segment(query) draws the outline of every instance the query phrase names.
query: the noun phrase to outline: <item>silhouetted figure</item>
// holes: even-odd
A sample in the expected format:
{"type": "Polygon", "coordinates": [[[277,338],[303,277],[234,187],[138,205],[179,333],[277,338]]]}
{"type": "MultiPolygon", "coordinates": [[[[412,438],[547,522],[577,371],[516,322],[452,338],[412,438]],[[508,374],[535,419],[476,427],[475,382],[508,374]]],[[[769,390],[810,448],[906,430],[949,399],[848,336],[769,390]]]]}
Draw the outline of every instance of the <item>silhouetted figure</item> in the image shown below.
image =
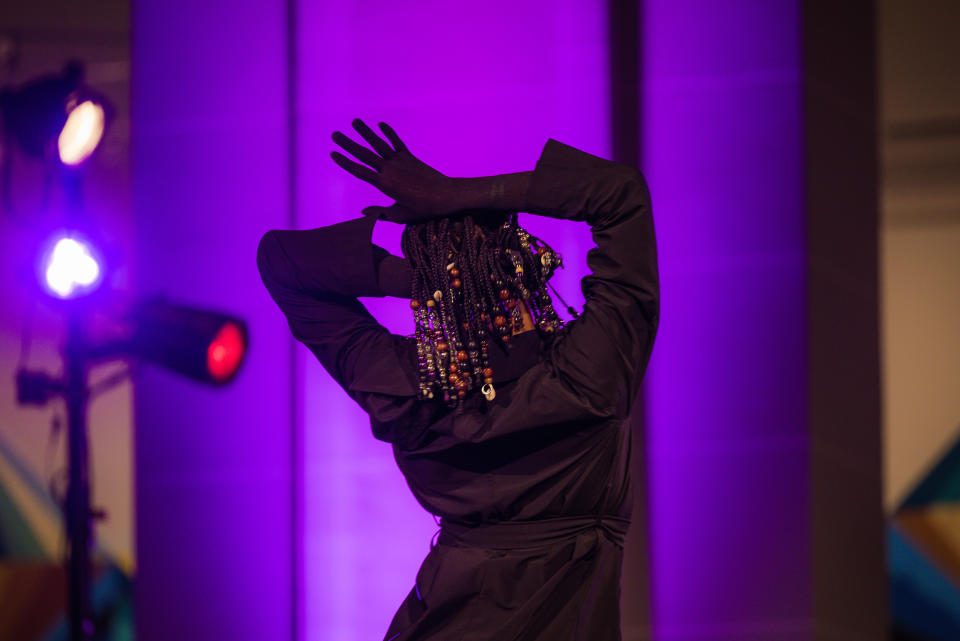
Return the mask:
{"type": "Polygon", "coordinates": [[[335,162],[396,200],[395,206],[366,208],[364,217],[308,231],[276,230],[265,233],[257,252],[262,279],[288,320],[294,336],[311,349],[334,379],[370,414],[374,436],[392,444],[396,460],[420,504],[441,519],[441,530],[384,640],[606,641],[620,639],[619,605],[622,547],[631,511],[629,414],[653,345],[659,314],[656,250],[648,190],[640,171],[548,139],[533,171],[471,179],[448,178],[415,158],[389,126],[380,124],[389,144],[357,119],[353,125],[371,149],[336,131],[333,139],[363,165],[334,152],[335,162]],[[582,314],[564,325],[555,312],[545,286],[561,257],[517,225],[517,211],[589,223],[596,246],[586,254],[591,273],[581,280],[586,301],[582,314]],[[370,315],[356,297],[408,296],[416,327],[411,337],[392,335],[370,315]],[[369,240],[377,218],[404,224],[403,258],[390,255],[369,240]]]}

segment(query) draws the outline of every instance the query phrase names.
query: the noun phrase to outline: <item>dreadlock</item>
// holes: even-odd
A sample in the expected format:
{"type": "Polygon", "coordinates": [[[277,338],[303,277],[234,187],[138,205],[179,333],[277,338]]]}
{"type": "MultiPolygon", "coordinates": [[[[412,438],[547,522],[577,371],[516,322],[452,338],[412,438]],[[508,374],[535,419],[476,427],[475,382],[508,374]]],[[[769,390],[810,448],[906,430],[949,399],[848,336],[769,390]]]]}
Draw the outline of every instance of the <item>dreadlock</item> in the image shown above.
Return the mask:
{"type": "Polygon", "coordinates": [[[414,313],[419,372],[419,396],[423,399],[440,398],[451,407],[457,407],[471,389],[479,388],[489,402],[495,397],[488,350],[490,337],[506,344],[523,323],[522,301],[528,308],[538,331],[549,336],[564,326],[556,313],[546,287],[555,269],[562,266],[562,257],[545,243],[519,226],[517,212],[498,215],[444,217],[406,226],[402,236],[402,249],[412,266],[412,299],[410,305],[414,313]]]}

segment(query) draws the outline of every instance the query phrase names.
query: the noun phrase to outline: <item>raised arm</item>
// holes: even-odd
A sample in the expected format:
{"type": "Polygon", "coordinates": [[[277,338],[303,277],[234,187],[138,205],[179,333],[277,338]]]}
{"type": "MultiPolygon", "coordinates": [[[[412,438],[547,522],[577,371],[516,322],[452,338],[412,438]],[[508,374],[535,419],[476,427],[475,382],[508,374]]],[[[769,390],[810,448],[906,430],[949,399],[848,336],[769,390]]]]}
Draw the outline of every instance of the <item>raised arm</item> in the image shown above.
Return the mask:
{"type": "Polygon", "coordinates": [[[377,278],[378,272],[391,280],[393,287],[401,286],[403,278],[409,279],[409,273],[403,274],[404,264],[370,242],[374,218],[364,217],[329,226],[306,230],[270,230],[261,238],[257,251],[257,263],[263,281],[271,296],[284,314],[294,337],[310,349],[334,379],[371,415],[375,435],[383,440],[392,440],[390,423],[412,408],[416,394],[415,366],[403,338],[392,334],[377,322],[356,297],[384,296],[384,286],[377,278]]]}
{"type": "Polygon", "coordinates": [[[586,302],[581,316],[568,324],[553,346],[551,364],[558,379],[584,397],[596,410],[624,417],[629,413],[650,356],[659,321],[659,286],[656,244],[649,191],[641,172],[635,168],[600,158],[549,138],[533,173],[522,211],[550,217],[588,222],[596,246],[587,252],[587,264],[592,272],[581,280],[586,302]]]}
{"type": "Polygon", "coordinates": [[[549,217],[588,222],[596,246],[587,253],[587,263],[592,272],[581,280],[586,302],[582,316],[570,323],[554,344],[550,360],[554,375],[599,412],[607,412],[623,417],[629,413],[651,353],[659,318],[659,290],[656,244],[648,188],[640,170],[586,153],[551,138],[546,142],[534,171],[478,178],[456,179],[461,206],[522,211],[549,217]]]}

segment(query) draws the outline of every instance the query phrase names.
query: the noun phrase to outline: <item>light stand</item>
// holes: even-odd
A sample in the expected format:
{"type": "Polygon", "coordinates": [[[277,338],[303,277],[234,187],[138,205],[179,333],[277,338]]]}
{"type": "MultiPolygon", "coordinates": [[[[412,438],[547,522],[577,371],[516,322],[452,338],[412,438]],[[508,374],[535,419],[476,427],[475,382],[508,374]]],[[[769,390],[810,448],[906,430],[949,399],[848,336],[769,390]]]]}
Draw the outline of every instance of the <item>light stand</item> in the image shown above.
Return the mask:
{"type": "Polygon", "coordinates": [[[62,380],[57,380],[41,372],[32,372],[22,369],[17,373],[18,403],[44,406],[52,397],[62,397],[67,408],[68,468],[68,483],[65,502],[62,507],[67,538],[66,568],[67,572],[67,597],[70,640],[75,641],[86,641],[92,638],[94,630],[90,594],[90,546],[92,541],[87,424],[87,414],[90,391],[88,384],[90,357],[80,318],[72,312],[67,319],[67,335],[63,349],[64,375],[62,380]]]}
{"type": "Polygon", "coordinates": [[[67,330],[62,352],[64,375],[59,381],[45,373],[20,369],[17,374],[18,404],[42,406],[55,397],[63,398],[67,408],[68,452],[68,487],[62,508],[67,539],[68,616],[71,641],[90,641],[95,631],[90,593],[91,575],[90,550],[93,539],[92,520],[100,514],[91,510],[87,414],[90,399],[121,382],[125,376],[112,376],[92,388],[88,385],[91,366],[107,360],[130,357],[148,361],[197,381],[216,386],[228,385],[236,376],[244,359],[248,344],[247,326],[242,320],[215,311],[196,309],[155,298],[139,301],[125,320],[126,328],[103,342],[92,341],[87,337],[85,324],[86,308],[73,306],[66,312],[67,330]]]}
{"type": "Polygon", "coordinates": [[[91,638],[94,630],[90,597],[90,546],[92,537],[90,497],[88,439],[87,432],[87,414],[89,393],[87,357],[80,323],[72,313],[68,321],[67,337],[64,352],[64,364],[66,375],[64,394],[67,407],[68,465],[68,486],[64,511],[67,536],[68,606],[70,638],[75,641],[85,641],[91,638]]]}
{"type": "MultiPolygon", "coordinates": [[[[91,570],[90,552],[93,539],[92,519],[101,515],[91,511],[87,417],[89,402],[97,394],[119,383],[125,376],[112,376],[92,390],[89,385],[90,366],[103,360],[130,357],[147,360],[191,378],[214,385],[226,385],[236,376],[244,357],[249,337],[244,321],[214,311],[194,309],[157,299],[139,302],[128,320],[130,331],[100,343],[88,337],[84,323],[91,308],[82,301],[66,302],[66,336],[62,351],[64,373],[61,379],[23,369],[17,371],[18,403],[44,406],[51,398],[63,398],[68,413],[68,486],[62,508],[67,541],[67,596],[70,640],[89,641],[95,634],[90,588],[91,570]]],[[[85,85],[83,64],[70,61],[61,74],[40,77],[20,87],[0,88],[0,112],[5,140],[16,141],[25,154],[49,163],[56,162],[59,182],[65,195],[67,219],[79,223],[82,218],[82,175],[77,171],[98,147],[113,109],[108,100],[85,85]]],[[[48,294],[61,299],[85,297],[99,286],[103,269],[93,247],[70,234],[52,246],[42,277],[48,294]]],[[[10,192],[10,153],[0,154],[0,196],[12,211],[10,192]]]]}

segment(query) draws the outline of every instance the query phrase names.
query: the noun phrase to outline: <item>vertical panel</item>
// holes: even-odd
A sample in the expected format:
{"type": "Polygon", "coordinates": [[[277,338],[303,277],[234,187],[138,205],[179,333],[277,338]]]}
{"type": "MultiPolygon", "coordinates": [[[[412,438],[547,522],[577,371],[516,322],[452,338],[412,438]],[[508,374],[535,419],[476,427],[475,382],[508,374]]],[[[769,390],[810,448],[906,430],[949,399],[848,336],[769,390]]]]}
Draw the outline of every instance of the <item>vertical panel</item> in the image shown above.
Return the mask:
{"type": "Polygon", "coordinates": [[[808,242],[809,427],[810,433],[812,586],[816,639],[829,639],[836,635],[854,641],[876,639],[888,636],[887,601],[890,593],[885,566],[885,551],[880,394],[878,262],[878,193],[876,31],[874,0],[859,0],[838,5],[827,0],[804,1],[804,64],[805,162],[808,242]]]}
{"type": "Polygon", "coordinates": [[[805,237],[799,4],[793,0],[755,1],[646,0],[643,17],[644,83],[643,165],[650,183],[657,220],[662,282],[662,317],[647,381],[654,620],[658,639],[800,639],[809,634],[808,504],[805,237]]]}
{"type": "MultiPolygon", "coordinates": [[[[633,641],[650,638],[652,634],[650,568],[647,449],[647,431],[645,422],[645,390],[639,393],[630,417],[631,441],[632,523],[625,541],[621,585],[621,631],[624,641],[633,641]]],[[[642,104],[640,100],[641,74],[641,2],[637,0],[608,0],[609,67],[611,82],[611,159],[640,168],[640,125],[642,121],[642,104]]]]}
{"type": "MultiPolygon", "coordinates": [[[[361,207],[392,202],[336,166],[329,157],[331,132],[337,128],[359,140],[349,122],[359,116],[374,127],[381,120],[391,123],[415,155],[448,174],[459,177],[531,170],[547,137],[553,137],[599,155],[609,156],[609,92],[606,59],[606,14],[602,3],[579,0],[520,2],[501,0],[477,4],[429,2],[399,4],[385,1],[342,3],[301,0],[297,6],[298,227],[309,228],[359,216],[361,207]]],[[[381,639],[395,610],[410,588],[437,526],[415,502],[394,463],[389,445],[373,440],[366,418],[304,349],[303,354],[304,528],[303,626],[306,639],[381,639]]],[[[568,267],[554,282],[569,303],[581,305],[579,282],[586,268],[585,253],[591,244],[586,226],[523,215],[521,223],[563,252],[568,267]]],[[[412,318],[404,300],[367,301],[378,318],[394,332],[411,333],[412,318]]],[[[381,222],[374,233],[376,241],[398,254],[400,227],[381,222]]]]}
{"type": "Polygon", "coordinates": [[[137,623],[139,639],[289,639],[290,630],[290,500],[289,335],[259,278],[255,260],[257,243],[265,229],[287,225],[287,98],[285,9],[282,3],[191,2],[140,0],[133,9],[133,115],[135,196],[140,290],[193,304],[237,313],[250,324],[251,344],[245,368],[229,388],[214,391],[146,366],[136,380],[137,546],[138,550],[137,623]]]}

